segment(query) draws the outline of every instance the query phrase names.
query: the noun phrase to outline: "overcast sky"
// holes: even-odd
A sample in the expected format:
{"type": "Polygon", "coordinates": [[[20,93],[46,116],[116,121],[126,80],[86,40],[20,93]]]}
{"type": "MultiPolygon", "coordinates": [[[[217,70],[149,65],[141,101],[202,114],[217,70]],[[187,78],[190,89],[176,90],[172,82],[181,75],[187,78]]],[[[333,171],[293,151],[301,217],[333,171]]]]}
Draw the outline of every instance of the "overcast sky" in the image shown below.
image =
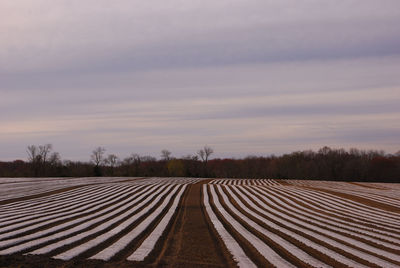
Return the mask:
{"type": "Polygon", "coordinates": [[[63,159],[88,160],[93,149],[100,145],[123,158],[134,152],[159,157],[161,149],[168,149],[177,157],[194,153],[205,144],[214,148],[215,157],[238,157],[289,153],[296,150],[317,149],[325,145],[337,148],[382,149],[391,154],[400,150],[400,0],[278,0],[185,0],[147,1],[119,0],[15,0],[0,2],[0,160],[26,159],[26,147],[31,144],[52,143],[63,159]]]}

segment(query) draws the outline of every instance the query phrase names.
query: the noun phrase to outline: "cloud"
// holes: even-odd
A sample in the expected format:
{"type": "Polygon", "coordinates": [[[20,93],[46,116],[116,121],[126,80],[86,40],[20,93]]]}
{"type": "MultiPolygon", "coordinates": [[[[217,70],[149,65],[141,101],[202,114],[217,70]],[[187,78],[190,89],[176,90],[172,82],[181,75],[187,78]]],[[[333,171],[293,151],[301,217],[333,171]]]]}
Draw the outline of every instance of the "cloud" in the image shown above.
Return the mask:
{"type": "Polygon", "coordinates": [[[400,22],[400,6],[398,1],[343,1],[339,4],[319,1],[239,1],[193,1],[187,2],[179,0],[165,2],[153,1],[116,1],[112,3],[101,1],[57,1],[42,0],[33,2],[27,1],[0,4],[0,14],[4,22],[0,27],[0,61],[8,64],[0,64],[0,73],[33,72],[107,72],[114,71],[175,68],[278,61],[391,55],[400,53],[400,38],[398,34],[398,26],[400,22]]]}
{"type": "Polygon", "coordinates": [[[398,151],[400,78],[400,37],[397,32],[400,21],[400,3],[396,0],[349,0],[338,2],[309,0],[300,2],[293,0],[271,1],[241,0],[163,1],[59,1],[39,0],[34,2],[21,0],[0,2],[0,82],[0,134],[1,158],[23,158],[25,145],[51,142],[64,157],[83,160],[95,146],[103,145],[113,152],[125,155],[134,152],[158,156],[161,149],[168,148],[177,156],[193,152],[206,143],[216,148],[216,156],[244,156],[248,154],[282,153],[299,149],[317,148],[323,145],[372,147],[392,151],[398,151]]]}

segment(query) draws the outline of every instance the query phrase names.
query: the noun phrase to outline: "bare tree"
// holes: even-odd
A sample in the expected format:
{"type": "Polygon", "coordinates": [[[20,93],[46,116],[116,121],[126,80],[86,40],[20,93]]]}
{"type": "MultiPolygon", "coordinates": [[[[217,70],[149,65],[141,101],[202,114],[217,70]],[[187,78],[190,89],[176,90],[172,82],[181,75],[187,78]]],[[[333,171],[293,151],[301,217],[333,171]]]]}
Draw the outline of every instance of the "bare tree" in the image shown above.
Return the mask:
{"type": "Polygon", "coordinates": [[[131,154],[131,155],[127,157],[122,160],[121,165],[123,167],[125,174],[125,176],[130,176],[135,175],[135,167],[134,165],[136,160],[140,158],[139,157],[137,154],[131,154]]]}
{"type": "Polygon", "coordinates": [[[33,145],[31,145],[27,147],[28,161],[32,163],[36,162],[38,159],[38,157],[39,155],[37,146],[33,145]]]}
{"type": "Polygon", "coordinates": [[[197,153],[200,157],[204,163],[207,163],[209,156],[214,152],[212,148],[206,145],[202,148],[204,149],[200,149],[197,153]]]}
{"type": "Polygon", "coordinates": [[[97,167],[99,167],[104,161],[104,154],[106,150],[105,148],[101,147],[97,147],[96,149],[92,151],[91,160],[95,165],[97,167]]]}
{"type": "Polygon", "coordinates": [[[206,145],[196,153],[200,156],[200,157],[204,164],[203,166],[204,172],[204,176],[206,177],[208,176],[208,172],[207,163],[210,155],[214,152],[212,148],[206,145]]]}
{"type": "Polygon", "coordinates": [[[109,154],[105,160],[105,163],[109,165],[110,167],[115,168],[113,167],[117,166],[119,159],[115,154],[109,154]]]}
{"type": "Polygon", "coordinates": [[[111,168],[111,172],[110,172],[113,177],[114,174],[114,168],[118,165],[119,161],[119,158],[114,154],[109,154],[105,160],[103,161],[111,168]]]}
{"type": "Polygon", "coordinates": [[[52,165],[56,165],[61,164],[61,158],[59,153],[57,152],[53,152],[50,156],[48,162],[52,165]]]}
{"type": "MultiPolygon", "coordinates": [[[[44,145],[38,145],[40,146],[31,145],[27,147],[28,158],[29,162],[31,162],[34,172],[35,176],[39,176],[39,173],[42,173],[42,175],[46,174],[46,168],[50,158],[55,157],[51,155],[50,154],[52,149],[52,145],[50,144],[46,144],[44,145]]],[[[56,153],[59,160],[59,158],[60,158],[58,153],[56,153]]]]}
{"type": "Polygon", "coordinates": [[[205,161],[205,153],[203,149],[200,149],[197,153],[200,157],[203,162],[205,161]]]}
{"type": "Polygon", "coordinates": [[[156,162],[157,160],[155,157],[146,155],[144,156],[140,156],[140,161],[143,162],[156,162]]]}
{"type": "Polygon", "coordinates": [[[134,176],[138,176],[140,172],[141,158],[142,157],[138,154],[135,153],[131,154],[130,158],[132,162],[134,170],[133,171],[134,176]]]}
{"type": "Polygon", "coordinates": [[[49,155],[52,149],[52,144],[44,144],[46,145],[41,145],[38,147],[39,153],[41,160],[42,164],[45,165],[48,159],[48,155],[49,155]]]}
{"type": "Polygon", "coordinates": [[[189,155],[185,155],[181,157],[181,159],[188,160],[198,161],[198,156],[196,155],[187,154],[189,155]]]}
{"type": "Polygon", "coordinates": [[[161,158],[166,161],[169,161],[171,158],[171,152],[168,150],[165,149],[161,151],[161,158]]]}
{"type": "Polygon", "coordinates": [[[33,171],[33,175],[36,177],[39,176],[40,162],[41,162],[39,152],[38,147],[34,145],[31,145],[27,147],[27,149],[28,159],[31,164],[31,167],[33,171]]]}
{"type": "Polygon", "coordinates": [[[128,165],[129,165],[133,164],[137,162],[140,163],[140,155],[136,154],[137,153],[133,153],[128,157],[127,157],[123,160],[123,164],[128,165]]]}

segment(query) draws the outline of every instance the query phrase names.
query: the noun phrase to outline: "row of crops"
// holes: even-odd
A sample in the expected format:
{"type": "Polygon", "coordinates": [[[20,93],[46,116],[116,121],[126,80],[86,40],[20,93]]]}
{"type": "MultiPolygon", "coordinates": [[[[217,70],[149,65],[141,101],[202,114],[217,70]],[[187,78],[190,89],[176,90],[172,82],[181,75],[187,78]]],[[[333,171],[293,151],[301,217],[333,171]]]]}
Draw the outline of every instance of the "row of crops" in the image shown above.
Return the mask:
{"type": "MultiPolygon", "coordinates": [[[[18,254],[43,256],[66,261],[75,260],[129,261],[142,262],[153,253],[155,257],[173,242],[166,240],[166,233],[180,232],[171,225],[178,219],[178,212],[186,206],[185,196],[194,196],[189,191],[194,183],[201,183],[195,196],[202,205],[201,214],[209,228],[201,231],[212,233],[217,245],[241,267],[400,267],[400,189],[398,184],[362,183],[260,179],[222,179],[206,180],[195,178],[85,178],[63,179],[0,179],[0,184],[10,190],[0,202],[0,255],[18,254]]],[[[185,234],[181,239],[189,239],[190,234],[185,234]]],[[[185,224],[185,215],[179,224],[185,224]]]]}
{"type": "Polygon", "coordinates": [[[84,258],[104,260],[109,260],[113,258],[124,258],[134,261],[141,261],[149,255],[176,211],[187,185],[198,181],[198,179],[179,179],[152,178],[110,183],[103,182],[93,185],[88,185],[56,194],[11,203],[0,206],[0,255],[19,253],[28,254],[43,254],[57,259],[68,260],[75,258],[84,258]]]}
{"type": "MultiPolygon", "coordinates": [[[[317,185],[307,181],[307,186],[299,186],[301,182],[290,184],[286,182],[274,183],[265,180],[263,185],[251,181],[246,185],[245,181],[227,180],[212,181],[209,185],[203,185],[203,198],[208,216],[227,248],[241,267],[264,266],[272,265],[278,267],[304,267],[308,266],[319,267],[400,267],[400,216],[398,212],[371,206],[346,198],[315,189],[317,185]]],[[[400,199],[392,196],[392,190],[384,188],[380,191],[374,189],[373,200],[385,203],[389,202],[394,205],[400,205],[400,199]]],[[[340,183],[343,187],[336,187],[335,191],[355,191],[360,186],[346,187],[346,183],[340,183]]]]}

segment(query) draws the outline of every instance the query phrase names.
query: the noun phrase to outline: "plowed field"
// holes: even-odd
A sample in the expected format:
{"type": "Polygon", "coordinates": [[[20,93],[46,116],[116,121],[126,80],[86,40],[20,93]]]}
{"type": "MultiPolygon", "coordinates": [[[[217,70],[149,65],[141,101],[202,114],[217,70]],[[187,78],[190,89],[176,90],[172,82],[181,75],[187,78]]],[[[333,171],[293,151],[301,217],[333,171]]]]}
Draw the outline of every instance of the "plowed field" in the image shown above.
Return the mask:
{"type": "Polygon", "coordinates": [[[400,267],[400,186],[396,184],[330,182],[320,181],[287,181],[273,180],[173,178],[108,178],[43,179],[0,179],[0,267],[137,267],[158,266],[181,267],[394,267],[400,267]]]}

